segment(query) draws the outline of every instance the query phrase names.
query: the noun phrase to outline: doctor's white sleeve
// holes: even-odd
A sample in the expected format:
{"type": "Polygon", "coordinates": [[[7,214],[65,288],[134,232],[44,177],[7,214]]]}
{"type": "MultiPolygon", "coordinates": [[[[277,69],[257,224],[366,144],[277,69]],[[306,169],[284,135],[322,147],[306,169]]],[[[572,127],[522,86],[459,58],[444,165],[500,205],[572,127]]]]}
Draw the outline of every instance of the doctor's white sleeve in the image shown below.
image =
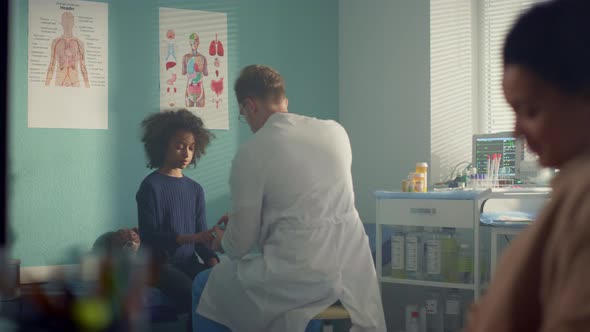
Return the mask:
{"type": "Polygon", "coordinates": [[[257,245],[262,219],[262,209],[264,190],[264,171],[261,161],[254,158],[248,153],[246,149],[240,149],[233,162],[230,176],[231,204],[231,210],[227,229],[222,240],[222,247],[226,254],[232,259],[239,259],[246,255],[257,245]]]}

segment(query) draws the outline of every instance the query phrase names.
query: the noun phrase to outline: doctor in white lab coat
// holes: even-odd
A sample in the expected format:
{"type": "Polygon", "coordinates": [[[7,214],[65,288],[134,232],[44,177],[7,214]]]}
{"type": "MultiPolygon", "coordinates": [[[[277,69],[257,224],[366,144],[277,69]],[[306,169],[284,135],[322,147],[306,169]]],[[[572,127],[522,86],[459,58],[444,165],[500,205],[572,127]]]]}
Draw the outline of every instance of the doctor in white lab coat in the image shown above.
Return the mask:
{"type": "MultiPolygon", "coordinates": [[[[336,122],[292,114],[288,113],[283,80],[279,73],[270,67],[253,65],[243,69],[234,86],[241,113],[255,134],[249,141],[241,145],[233,161],[230,182],[232,207],[225,231],[215,226],[216,237],[213,246],[229,257],[204,275],[207,279],[200,298],[196,297],[197,317],[221,323],[233,331],[255,332],[266,331],[303,332],[312,318],[339,300],[350,313],[354,331],[386,331],[380,292],[367,236],[355,207],[351,169],[351,150],[347,132],[336,122]]],[[[199,318],[194,321],[198,329],[199,318]]]]}

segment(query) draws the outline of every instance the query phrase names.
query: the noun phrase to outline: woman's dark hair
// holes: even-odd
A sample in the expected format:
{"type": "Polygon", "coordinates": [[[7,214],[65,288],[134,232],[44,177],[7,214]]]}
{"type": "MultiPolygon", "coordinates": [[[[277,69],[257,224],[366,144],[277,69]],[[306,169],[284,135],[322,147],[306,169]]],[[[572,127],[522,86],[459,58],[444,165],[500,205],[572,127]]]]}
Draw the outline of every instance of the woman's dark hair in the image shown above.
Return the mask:
{"type": "Polygon", "coordinates": [[[170,140],[175,133],[179,131],[191,132],[195,140],[195,152],[190,165],[195,166],[197,162],[205,152],[205,148],[215,136],[208,130],[204,128],[202,120],[184,108],[176,111],[170,110],[150,115],[142,121],[143,133],[142,140],[148,160],[147,168],[159,168],[164,165],[166,150],[170,140]]]}
{"type": "Polygon", "coordinates": [[[545,80],[553,84],[564,92],[571,94],[585,93],[590,91],[590,0],[554,0],[537,4],[523,14],[519,18],[508,34],[505,43],[503,53],[504,66],[513,64],[523,66],[545,80]]]}

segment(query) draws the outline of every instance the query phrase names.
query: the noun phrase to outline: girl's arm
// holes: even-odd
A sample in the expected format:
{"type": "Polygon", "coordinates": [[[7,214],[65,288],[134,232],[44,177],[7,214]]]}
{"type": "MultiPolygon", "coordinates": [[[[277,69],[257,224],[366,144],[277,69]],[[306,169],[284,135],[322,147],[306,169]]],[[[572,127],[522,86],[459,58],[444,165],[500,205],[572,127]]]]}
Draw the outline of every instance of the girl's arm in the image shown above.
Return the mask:
{"type": "Polygon", "coordinates": [[[138,212],[138,220],[139,232],[142,244],[157,252],[162,253],[175,250],[178,246],[177,240],[178,234],[171,232],[164,232],[157,230],[158,220],[156,205],[157,206],[156,199],[152,189],[149,185],[142,183],[136,197],[138,212]]]}

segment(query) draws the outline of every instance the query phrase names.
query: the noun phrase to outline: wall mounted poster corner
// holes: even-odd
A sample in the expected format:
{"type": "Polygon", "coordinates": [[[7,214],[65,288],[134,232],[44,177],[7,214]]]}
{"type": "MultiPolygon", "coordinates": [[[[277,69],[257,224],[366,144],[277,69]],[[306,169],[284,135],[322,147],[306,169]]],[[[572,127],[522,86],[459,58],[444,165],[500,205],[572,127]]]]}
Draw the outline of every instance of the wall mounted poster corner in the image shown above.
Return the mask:
{"type": "Polygon", "coordinates": [[[227,75],[228,70],[227,29],[227,14],[223,13],[181,9],[159,8],[160,64],[160,110],[186,108],[201,118],[208,129],[229,129],[227,75]]]}
{"type": "Polygon", "coordinates": [[[108,129],[108,7],[106,3],[72,0],[29,0],[28,65],[28,128],[68,128],[91,129],[108,129]]]}

